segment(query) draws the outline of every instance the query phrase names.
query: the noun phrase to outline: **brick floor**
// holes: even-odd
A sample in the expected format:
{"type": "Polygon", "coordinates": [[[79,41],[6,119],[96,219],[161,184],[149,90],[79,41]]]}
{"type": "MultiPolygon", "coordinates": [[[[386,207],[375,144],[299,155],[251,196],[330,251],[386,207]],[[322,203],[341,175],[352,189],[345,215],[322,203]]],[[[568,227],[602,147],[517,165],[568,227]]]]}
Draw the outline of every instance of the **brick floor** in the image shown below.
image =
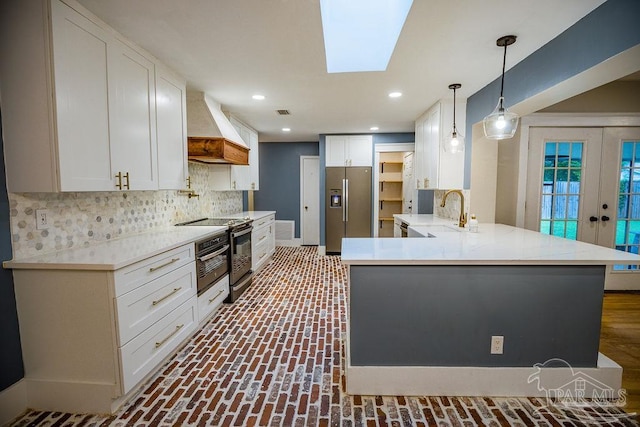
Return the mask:
{"type": "MultiPolygon", "coordinates": [[[[559,426],[586,425],[570,415],[566,416],[556,411],[535,411],[545,405],[544,400],[533,398],[499,398],[400,396],[351,396],[344,393],[344,339],[346,328],[346,271],[337,256],[318,256],[315,247],[291,248],[278,247],[272,262],[258,274],[252,287],[234,304],[224,306],[142,389],[132,401],[111,417],[31,411],[15,421],[14,426],[125,426],[174,425],[269,426],[491,426],[508,425],[531,426],[559,426]]],[[[621,419],[616,423],[595,422],[589,425],[634,425],[630,420],[621,419]]]]}

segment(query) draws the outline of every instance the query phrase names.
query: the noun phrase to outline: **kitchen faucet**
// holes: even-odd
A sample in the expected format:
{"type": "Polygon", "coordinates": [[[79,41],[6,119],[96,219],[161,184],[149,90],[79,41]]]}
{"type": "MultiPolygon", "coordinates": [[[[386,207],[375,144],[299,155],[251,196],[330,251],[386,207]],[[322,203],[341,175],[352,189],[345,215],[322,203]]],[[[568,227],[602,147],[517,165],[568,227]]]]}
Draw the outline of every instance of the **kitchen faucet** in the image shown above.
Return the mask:
{"type": "Polygon", "coordinates": [[[446,191],[442,199],[440,206],[444,208],[447,198],[450,193],[455,193],[459,195],[460,201],[460,213],[458,226],[463,228],[467,222],[467,216],[464,212],[464,198],[463,194],[461,190],[453,189],[455,190],[450,190],[446,191]]]}

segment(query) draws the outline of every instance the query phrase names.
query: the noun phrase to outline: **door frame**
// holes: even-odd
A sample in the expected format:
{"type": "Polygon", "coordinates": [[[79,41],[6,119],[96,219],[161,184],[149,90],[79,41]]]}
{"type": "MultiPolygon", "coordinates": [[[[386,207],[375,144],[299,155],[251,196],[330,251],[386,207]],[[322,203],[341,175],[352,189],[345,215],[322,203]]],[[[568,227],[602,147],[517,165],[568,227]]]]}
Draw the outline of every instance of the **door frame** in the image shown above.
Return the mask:
{"type": "Polygon", "coordinates": [[[305,177],[304,160],[308,160],[313,159],[317,160],[318,166],[317,189],[318,187],[318,204],[317,206],[318,210],[317,214],[318,220],[318,241],[317,245],[320,245],[320,203],[323,196],[320,190],[320,156],[301,155],[300,158],[300,219],[300,244],[302,245],[304,241],[304,189],[305,177]]]}
{"type": "Polygon", "coordinates": [[[517,179],[516,226],[521,228],[525,228],[525,209],[527,190],[527,175],[529,135],[529,131],[530,127],[635,127],[640,126],[640,113],[620,114],[588,113],[535,113],[521,118],[517,165],[518,174],[517,179]]]}
{"type": "Polygon", "coordinates": [[[394,143],[376,144],[374,145],[373,184],[372,188],[373,194],[373,202],[372,209],[373,213],[372,232],[372,237],[378,237],[378,226],[379,218],[377,206],[379,206],[379,191],[376,190],[379,188],[379,170],[378,166],[381,152],[415,152],[415,143],[408,142],[406,143],[394,143]]]}

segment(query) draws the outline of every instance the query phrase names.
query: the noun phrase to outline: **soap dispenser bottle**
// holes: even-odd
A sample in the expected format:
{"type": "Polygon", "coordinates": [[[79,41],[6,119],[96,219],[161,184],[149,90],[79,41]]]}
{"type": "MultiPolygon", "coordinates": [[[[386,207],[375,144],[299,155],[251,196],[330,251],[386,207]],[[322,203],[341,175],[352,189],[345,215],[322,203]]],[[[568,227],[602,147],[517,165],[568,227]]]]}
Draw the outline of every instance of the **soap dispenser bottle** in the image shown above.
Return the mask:
{"type": "Polygon", "coordinates": [[[472,213],[471,218],[468,223],[469,225],[469,232],[473,232],[474,233],[478,232],[478,221],[475,214],[473,214],[472,213]]]}

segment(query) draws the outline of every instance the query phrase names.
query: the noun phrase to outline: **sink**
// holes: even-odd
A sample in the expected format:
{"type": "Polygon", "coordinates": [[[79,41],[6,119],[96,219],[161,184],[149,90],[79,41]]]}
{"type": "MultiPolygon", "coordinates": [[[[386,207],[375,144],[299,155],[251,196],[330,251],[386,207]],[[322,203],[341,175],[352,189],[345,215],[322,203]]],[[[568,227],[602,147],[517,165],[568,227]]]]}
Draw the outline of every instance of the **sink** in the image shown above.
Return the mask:
{"type": "Polygon", "coordinates": [[[428,229],[428,232],[460,232],[465,231],[465,228],[458,227],[458,225],[456,224],[442,224],[438,225],[426,225],[421,227],[428,229]]]}

